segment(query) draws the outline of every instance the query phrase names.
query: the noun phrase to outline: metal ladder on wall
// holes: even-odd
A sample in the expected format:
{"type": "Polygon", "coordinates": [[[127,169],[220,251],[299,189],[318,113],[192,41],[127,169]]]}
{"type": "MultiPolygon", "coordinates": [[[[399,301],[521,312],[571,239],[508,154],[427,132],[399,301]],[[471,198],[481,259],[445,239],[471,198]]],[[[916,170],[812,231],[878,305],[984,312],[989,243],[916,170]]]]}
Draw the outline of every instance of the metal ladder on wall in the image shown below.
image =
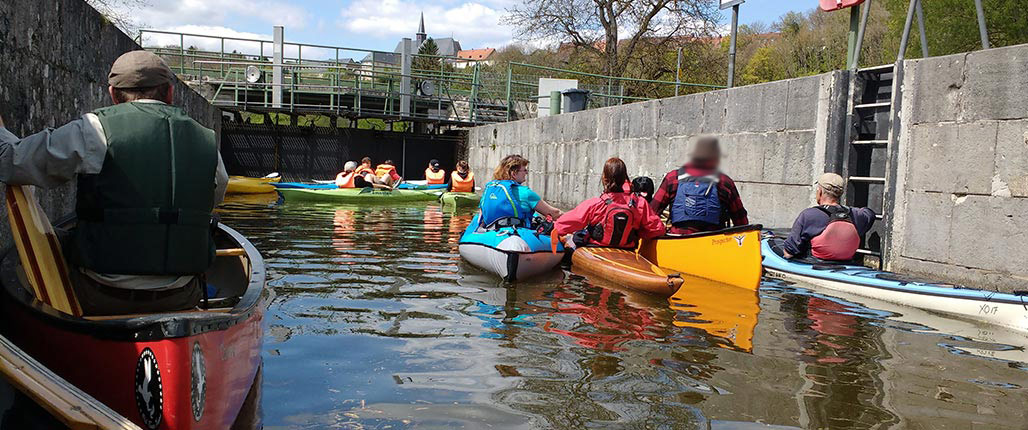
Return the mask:
{"type": "Polygon", "coordinates": [[[894,135],[898,128],[892,125],[897,122],[899,83],[902,73],[902,63],[898,63],[856,70],[850,85],[849,116],[845,147],[842,160],[843,176],[847,178],[847,187],[844,204],[853,207],[870,207],[877,215],[877,220],[871,230],[866,234],[859,253],[871,258],[881,265],[883,249],[888,249],[887,224],[890,220],[893,189],[889,186],[894,182],[891,172],[896,145],[894,135]]]}

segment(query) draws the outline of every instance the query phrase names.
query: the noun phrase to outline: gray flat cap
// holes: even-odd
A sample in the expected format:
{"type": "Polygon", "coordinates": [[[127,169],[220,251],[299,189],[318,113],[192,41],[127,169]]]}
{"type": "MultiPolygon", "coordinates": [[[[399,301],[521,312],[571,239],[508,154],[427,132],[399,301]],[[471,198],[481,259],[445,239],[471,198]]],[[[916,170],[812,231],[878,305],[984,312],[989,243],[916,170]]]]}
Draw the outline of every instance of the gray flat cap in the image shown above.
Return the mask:
{"type": "Polygon", "coordinates": [[[174,74],[164,61],[156,55],[147,51],[138,50],[128,52],[120,56],[112,65],[109,75],[109,84],[115,88],[123,89],[144,88],[156,87],[160,85],[173,82],[174,74]]]}

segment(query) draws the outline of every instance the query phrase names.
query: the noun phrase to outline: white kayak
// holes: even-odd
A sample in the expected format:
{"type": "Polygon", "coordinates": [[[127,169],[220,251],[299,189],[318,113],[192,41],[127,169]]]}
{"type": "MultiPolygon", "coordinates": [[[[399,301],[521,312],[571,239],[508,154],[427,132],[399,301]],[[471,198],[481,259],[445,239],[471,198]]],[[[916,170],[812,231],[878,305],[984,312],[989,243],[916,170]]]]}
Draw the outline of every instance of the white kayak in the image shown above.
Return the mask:
{"type": "Polygon", "coordinates": [[[550,236],[541,234],[532,229],[507,227],[491,230],[487,230],[479,226],[479,213],[473,219],[461,238],[458,247],[461,257],[474,266],[497,275],[507,281],[515,281],[527,279],[553,270],[563,258],[563,245],[558,245],[557,253],[551,252],[550,236]]]}

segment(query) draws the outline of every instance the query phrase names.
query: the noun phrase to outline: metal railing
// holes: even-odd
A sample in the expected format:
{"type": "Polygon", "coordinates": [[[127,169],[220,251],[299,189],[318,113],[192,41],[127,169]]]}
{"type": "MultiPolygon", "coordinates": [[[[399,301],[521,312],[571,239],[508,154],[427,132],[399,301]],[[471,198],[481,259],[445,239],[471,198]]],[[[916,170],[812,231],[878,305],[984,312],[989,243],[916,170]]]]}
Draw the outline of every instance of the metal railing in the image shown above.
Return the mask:
{"type": "Polygon", "coordinates": [[[215,105],[242,109],[261,109],[311,113],[318,112],[401,121],[416,120],[445,122],[469,125],[506,121],[534,116],[533,108],[538,98],[538,77],[573,77],[579,80],[579,88],[591,90],[589,109],[676,95],[683,88],[710,90],[724,86],[608,76],[522,63],[493,64],[491,60],[478,60],[439,55],[411,54],[406,59],[412,63],[408,73],[403,73],[403,55],[399,53],[348,47],[281,42],[283,78],[280,85],[262,79],[247,81],[246,70],[255,68],[259,76],[270,76],[276,67],[274,56],[275,42],[260,39],[151,30],[141,30],[136,40],[143,48],[159,54],[183,79],[205,87],[202,92],[215,105]],[[281,106],[272,102],[277,87],[283,94],[281,106]],[[410,111],[401,112],[404,97],[409,100],[410,111]],[[633,86],[649,86],[648,90],[636,90],[633,86]]]}

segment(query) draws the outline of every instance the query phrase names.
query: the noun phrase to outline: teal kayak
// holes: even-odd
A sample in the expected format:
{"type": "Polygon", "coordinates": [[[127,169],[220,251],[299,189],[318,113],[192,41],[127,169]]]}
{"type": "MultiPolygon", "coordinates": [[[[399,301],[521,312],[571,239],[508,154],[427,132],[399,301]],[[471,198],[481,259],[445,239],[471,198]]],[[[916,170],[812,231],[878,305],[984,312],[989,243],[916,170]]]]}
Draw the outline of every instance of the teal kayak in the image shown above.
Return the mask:
{"type": "Polygon", "coordinates": [[[330,202],[353,203],[384,203],[403,202],[432,201],[437,199],[441,193],[437,191],[391,190],[367,188],[360,189],[348,188],[323,189],[279,188],[278,191],[287,202],[330,202]]]}
{"type": "Polygon", "coordinates": [[[469,192],[445,192],[440,199],[444,206],[465,207],[477,207],[479,203],[480,197],[478,194],[469,192]]]}

